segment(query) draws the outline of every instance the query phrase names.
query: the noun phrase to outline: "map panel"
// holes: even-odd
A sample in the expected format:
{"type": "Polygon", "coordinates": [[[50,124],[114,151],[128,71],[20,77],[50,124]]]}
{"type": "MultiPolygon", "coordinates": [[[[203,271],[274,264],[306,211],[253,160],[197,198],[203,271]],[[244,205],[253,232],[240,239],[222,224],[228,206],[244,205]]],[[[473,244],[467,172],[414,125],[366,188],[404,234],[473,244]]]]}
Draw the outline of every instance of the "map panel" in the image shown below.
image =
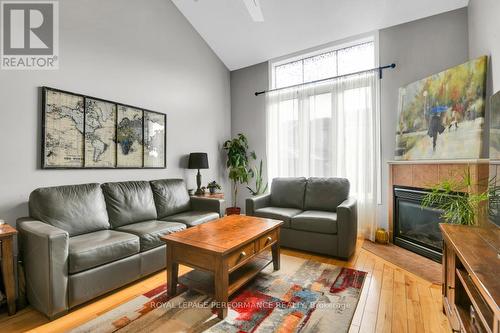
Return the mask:
{"type": "Polygon", "coordinates": [[[166,126],[166,118],[165,114],[160,114],[160,113],[144,111],[144,167],[162,168],[165,167],[165,157],[166,151],[165,146],[166,126]]]}
{"type": "Polygon", "coordinates": [[[94,99],[86,97],[85,102],[85,167],[97,167],[112,168],[116,167],[116,104],[109,102],[94,99]]]}
{"type": "Polygon", "coordinates": [[[47,89],[45,90],[44,123],[44,144],[43,151],[44,155],[43,162],[43,167],[83,168],[84,158],[84,99],[82,96],[47,89]]]}
{"type": "Polygon", "coordinates": [[[117,167],[143,167],[143,114],[142,110],[136,109],[128,106],[118,105],[117,132],[117,167]]]}

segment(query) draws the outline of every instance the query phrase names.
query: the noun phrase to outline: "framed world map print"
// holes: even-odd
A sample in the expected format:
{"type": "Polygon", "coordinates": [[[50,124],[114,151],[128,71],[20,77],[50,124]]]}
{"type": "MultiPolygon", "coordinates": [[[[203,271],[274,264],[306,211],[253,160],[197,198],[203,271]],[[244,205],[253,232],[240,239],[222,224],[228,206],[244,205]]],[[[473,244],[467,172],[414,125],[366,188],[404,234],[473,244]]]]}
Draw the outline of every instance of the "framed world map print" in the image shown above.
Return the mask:
{"type": "Polygon", "coordinates": [[[104,168],[114,168],[116,165],[116,104],[102,100],[91,98],[85,98],[85,168],[99,167],[104,168]]]}
{"type": "Polygon", "coordinates": [[[42,154],[41,162],[42,168],[62,169],[71,168],[92,168],[96,169],[113,168],[166,168],[166,137],[167,123],[165,114],[98,98],[46,87],[42,87],[42,154]]]}
{"type": "Polygon", "coordinates": [[[117,167],[139,168],[143,167],[143,111],[132,107],[122,105],[118,105],[117,126],[117,167]]]}
{"type": "Polygon", "coordinates": [[[164,168],[166,165],[166,115],[160,113],[148,111],[144,111],[144,168],[164,168]]]}
{"type": "Polygon", "coordinates": [[[45,89],[42,96],[43,109],[42,132],[43,137],[42,160],[42,166],[45,168],[80,168],[84,166],[84,97],[79,95],[55,90],[51,90],[45,89]]]}

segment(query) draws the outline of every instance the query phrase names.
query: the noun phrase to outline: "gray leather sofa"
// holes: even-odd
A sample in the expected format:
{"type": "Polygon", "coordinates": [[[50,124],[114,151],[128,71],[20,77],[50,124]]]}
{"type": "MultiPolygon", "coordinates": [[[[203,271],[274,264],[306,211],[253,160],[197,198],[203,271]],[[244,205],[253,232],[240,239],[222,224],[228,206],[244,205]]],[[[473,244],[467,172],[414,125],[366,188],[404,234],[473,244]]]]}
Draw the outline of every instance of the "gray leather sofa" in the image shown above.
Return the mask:
{"type": "Polygon", "coordinates": [[[246,199],[246,214],[255,216],[282,220],[284,223],[281,228],[281,246],[325,254],[346,259],[352,255],[355,249],[357,234],[357,213],[356,200],[349,197],[349,183],[347,179],[339,178],[275,178],[272,183],[271,193],[246,199]]]}
{"type": "Polygon", "coordinates": [[[185,183],[180,179],[159,180],[76,185],[41,188],[32,191],[29,200],[29,217],[17,219],[19,234],[19,248],[26,278],[26,294],[31,305],[52,319],[64,314],[70,309],[89,300],[151,273],[165,268],[166,247],[159,237],[218,218],[223,214],[223,200],[189,197],[185,183]]]}

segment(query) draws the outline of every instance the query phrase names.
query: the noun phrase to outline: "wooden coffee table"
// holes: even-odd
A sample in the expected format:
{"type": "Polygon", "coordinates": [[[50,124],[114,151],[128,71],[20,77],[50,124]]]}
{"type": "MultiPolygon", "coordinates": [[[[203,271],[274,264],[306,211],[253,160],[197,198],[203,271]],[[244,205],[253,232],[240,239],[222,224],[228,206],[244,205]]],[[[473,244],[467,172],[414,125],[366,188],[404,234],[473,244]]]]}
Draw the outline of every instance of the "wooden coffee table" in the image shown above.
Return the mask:
{"type": "Polygon", "coordinates": [[[166,261],[168,294],[175,295],[177,291],[178,281],[190,288],[213,297],[217,305],[218,317],[222,319],[227,315],[227,303],[230,296],[272,262],[275,270],[280,270],[280,251],[279,242],[281,221],[241,215],[230,215],[217,220],[196,226],[186,230],[167,235],[161,238],[167,243],[166,261]],[[194,270],[184,275],[178,280],[178,264],[182,264],[194,268],[194,270]],[[262,255],[270,249],[272,253],[272,260],[267,256],[262,255]]]}

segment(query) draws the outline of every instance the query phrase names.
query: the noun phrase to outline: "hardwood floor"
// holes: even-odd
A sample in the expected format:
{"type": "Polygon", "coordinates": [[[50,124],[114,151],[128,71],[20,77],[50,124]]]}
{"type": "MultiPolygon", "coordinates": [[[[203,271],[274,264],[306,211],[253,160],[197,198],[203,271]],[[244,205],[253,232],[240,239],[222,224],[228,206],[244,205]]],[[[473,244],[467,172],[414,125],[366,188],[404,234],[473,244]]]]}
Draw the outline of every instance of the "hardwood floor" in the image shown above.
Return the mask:
{"type": "MultiPolygon", "coordinates": [[[[426,332],[434,333],[439,332],[451,332],[447,319],[442,311],[441,294],[441,286],[434,284],[398,267],[391,263],[361,248],[363,242],[360,238],[357,243],[357,249],[352,258],[347,262],[323,256],[282,248],[282,254],[310,259],[339,266],[350,267],[369,272],[349,332],[393,332],[397,333],[426,332]]],[[[166,282],[166,275],[163,271],[126,287],[120,289],[95,301],[70,312],[65,316],[51,322],[38,312],[29,307],[20,311],[15,315],[10,317],[5,313],[0,314],[0,332],[23,332],[31,330],[33,332],[64,332],[98,316],[129,300],[166,282]]],[[[186,267],[180,266],[179,271],[180,276],[190,270],[186,267]]]]}

